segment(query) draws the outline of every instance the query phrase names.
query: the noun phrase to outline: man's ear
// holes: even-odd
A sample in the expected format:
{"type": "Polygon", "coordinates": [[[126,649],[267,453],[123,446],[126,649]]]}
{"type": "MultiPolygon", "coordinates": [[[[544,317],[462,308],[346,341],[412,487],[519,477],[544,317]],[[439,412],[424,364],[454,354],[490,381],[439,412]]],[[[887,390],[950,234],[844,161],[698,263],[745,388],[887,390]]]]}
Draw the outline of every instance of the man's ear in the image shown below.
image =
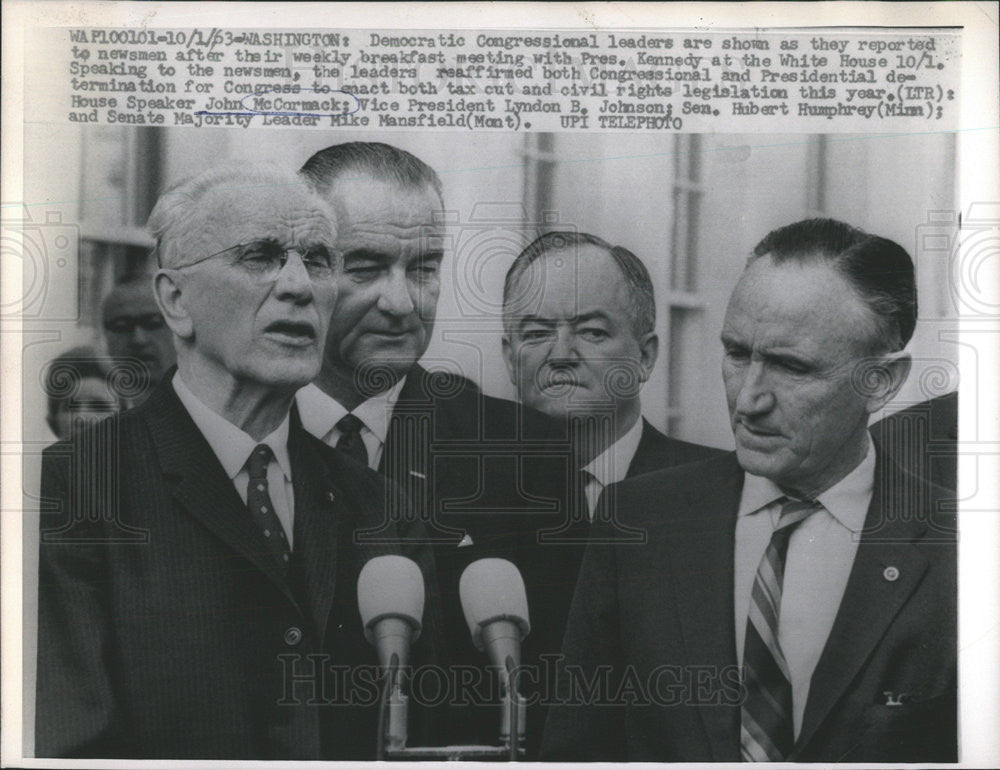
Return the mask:
{"type": "Polygon", "coordinates": [[[642,382],[646,382],[652,374],[658,357],[658,336],[652,331],[641,337],[639,341],[640,357],[640,364],[644,373],[642,382]]]}
{"type": "Polygon", "coordinates": [[[903,350],[881,356],[875,356],[861,360],[856,382],[861,385],[866,402],[866,410],[870,414],[880,411],[898,392],[909,375],[912,363],[911,355],[903,350]]]}
{"type": "Polygon", "coordinates": [[[177,270],[169,269],[159,269],[154,278],[154,295],[157,303],[167,325],[176,336],[189,341],[194,335],[193,321],[187,311],[183,295],[183,286],[180,274],[177,270]]]}
{"type": "Polygon", "coordinates": [[[501,340],[502,355],[508,374],[511,384],[517,387],[517,381],[515,375],[515,368],[514,353],[511,342],[505,334],[501,340]]]}

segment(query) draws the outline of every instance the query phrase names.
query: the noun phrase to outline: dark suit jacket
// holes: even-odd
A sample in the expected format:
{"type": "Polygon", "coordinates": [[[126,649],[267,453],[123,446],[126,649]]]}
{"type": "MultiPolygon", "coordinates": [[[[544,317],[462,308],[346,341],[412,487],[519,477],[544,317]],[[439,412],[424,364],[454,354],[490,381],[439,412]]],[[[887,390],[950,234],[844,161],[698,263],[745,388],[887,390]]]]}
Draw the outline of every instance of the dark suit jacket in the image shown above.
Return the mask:
{"type": "MultiPolygon", "coordinates": [[[[383,479],[306,434],[294,416],[289,437],[295,499],[294,552],[288,576],[283,575],[232,483],[167,381],[141,406],[45,451],[41,492],[50,512],[42,514],[39,589],[39,639],[36,753],[40,756],[301,759],[373,758],[378,665],[373,648],[364,640],[356,597],[357,575],[367,559],[396,549],[356,542],[357,533],[382,521],[383,479]]],[[[425,632],[413,656],[434,655],[436,606],[425,610],[425,632]]],[[[432,566],[415,549],[405,554],[419,558],[433,586],[432,566]]]]}
{"type": "MultiPolygon", "coordinates": [[[[391,416],[379,470],[397,484],[390,488],[412,500],[433,546],[441,594],[449,676],[442,730],[436,735],[439,743],[498,743],[500,723],[496,674],[487,670],[488,657],[473,647],[459,598],[459,579],[470,562],[486,557],[506,558],[521,566],[520,547],[526,530],[541,520],[549,521],[563,511],[564,482],[569,464],[565,429],[552,420],[517,403],[484,395],[473,382],[453,374],[431,373],[416,365],[409,373],[391,416]],[[460,546],[466,534],[471,541],[460,546]]],[[[386,510],[398,510],[398,506],[387,504],[386,510]]]]}
{"type": "Polygon", "coordinates": [[[721,450],[669,437],[655,428],[643,417],[641,440],[626,475],[627,479],[659,470],[706,459],[723,454],[721,450]]]}
{"type": "MultiPolygon", "coordinates": [[[[645,544],[590,544],[584,561],[565,639],[566,666],[560,678],[559,704],[549,710],[542,758],[559,760],[740,761],[740,683],[735,646],[733,584],[735,519],[744,476],[732,453],[718,459],[648,475],[617,485],[618,519],[647,533],[645,544]]],[[[940,762],[956,760],[956,556],[954,515],[940,512],[944,492],[878,456],[875,491],[840,609],[812,680],[801,733],[789,760],[806,762],[940,762]],[[887,705],[890,696],[902,704],[887,705]]]]}
{"type": "Polygon", "coordinates": [[[877,445],[889,454],[898,465],[946,489],[953,491],[957,489],[957,445],[958,393],[954,392],[921,403],[892,414],[871,426],[871,433],[877,445]]]}
{"type": "MultiPolygon", "coordinates": [[[[549,656],[557,656],[561,648],[570,607],[587,539],[593,526],[586,521],[564,532],[556,534],[547,541],[538,537],[539,526],[530,532],[519,558],[528,586],[528,594],[534,628],[525,642],[524,656],[527,677],[524,690],[537,696],[541,704],[547,683],[554,671],[549,656]]],[[[654,471],[698,461],[725,454],[720,450],[667,437],[643,419],[641,439],[626,475],[629,479],[654,471]]],[[[529,750],[538,752],[546,710],[540,707],[529,710],[529,750]]],[[[578,496],[583,490],[570,490],[561,493],[566,506],[555,517],[549,517],[548,529],[555,529],[573,517],[574,493],[578,496]]],[[[577,505],[584,505],[582,498],[577,505]]]]}

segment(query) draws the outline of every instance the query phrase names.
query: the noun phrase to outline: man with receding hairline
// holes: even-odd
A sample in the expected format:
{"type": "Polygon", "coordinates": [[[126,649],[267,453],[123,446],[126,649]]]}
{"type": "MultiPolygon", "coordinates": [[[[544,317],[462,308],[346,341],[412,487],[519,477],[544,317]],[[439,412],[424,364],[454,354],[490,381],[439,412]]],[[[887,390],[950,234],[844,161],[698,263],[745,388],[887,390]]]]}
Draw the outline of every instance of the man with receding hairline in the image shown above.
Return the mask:
{"type": "MultiPolygon", "coordinates": [[[[509,401],[484,395],[473,381],[462,376],[429,371],[419,363],[431,340],[441,283],[444,210],[441,182],[433,168],[405,150],[378,142],[353,142],[330,146],[315,153],[299,171],[335,212],[338,228],[336,245],[344,260],[336,310],[331,320],[322,368],[315,382],[296,396],[304,427],[327,444],[342,449],[399,484],[421,513],[433,538],[451,662],[477,668],[481,692],[490,690],[485,656],[474,649],[461,610],[458,588],[462,570],[476,558],[498,556],[519,560],[514,541],[521,514],[542,514],[561,504],[557,473],[545,473],[546,461],[525,454],[531,440],[557,441],[559,432],[546,418],[509,401]]],[[[496,742],[500,712],[496,704],[477,710],[481,699],[466,686],[466,692],[450,691],[446,700],[455,703],[448,742],[496,742]]]]}
{"type": "MultiPolygon", "coordinates": [[[[653,286],[647,269],[635,253],[586,232],[553,231],[538,238],[523,249],[508,270],[504,286],[502,354],[519,400],[562,424],[572,447],[571,466],[566,478],[570,504],[563,523],[541,537],[529,521],[524,528],[529,540],[522,558],[533,613],[546,620],[536,626],[525,645],[527,659],[534,663],[559,651],[583,553],[600,496],[606,487],[630,477],[715,456],[720,451],[663,435],[642,416],[641,390],[655,368],[659,344],[655,329],[656,310],[653,286]]],[[[539,708],[529,715],[529,729],[540,729],[545,710],[539,708]]]]}
{"type": "Polygon", "coordinates": [[[956,519],[945,503],[953,495],[900,467],[868,436],[868,420],[899,390],[911,367],[906,347],[917,319],[913,263],[900,245],[833,220],[817,218],[777,229],[758,243],[730,299],[722,332],[722,372],[737,452],[626,481],[600,500],[598,519],[607,521],[611,504],[616,522],[647,534],[642,544],[617,542],[615,531],[598,523],[583,563],[563,646],[566,659],[558,700],[546,723],[543,758],[634,761],[953,762],[957,759],[956,519]],[[583,697],[578,684],[602,672],[601,692],[583,697]]]}

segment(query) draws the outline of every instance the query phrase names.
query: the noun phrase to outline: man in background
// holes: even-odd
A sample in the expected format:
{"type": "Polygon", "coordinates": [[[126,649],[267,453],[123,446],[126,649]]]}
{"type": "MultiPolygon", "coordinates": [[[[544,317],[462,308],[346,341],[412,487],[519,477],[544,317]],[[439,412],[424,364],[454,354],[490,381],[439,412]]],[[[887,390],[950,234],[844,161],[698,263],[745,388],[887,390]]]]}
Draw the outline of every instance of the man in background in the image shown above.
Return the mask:
{"type": "Polygon", "coordinates": [[[957,757],[956,518],[941,505],[948,493],[895,464],[870,438],[867,421],[899,391],[911,365],[905,349],[916,324],[916,294],[912,260],[898,244],[830,219],[804,220],[772,232],[756,246],[728,304],[722,334],[724,383],[737,452],[618,484],[615,513],[621,525],[647,533],[643,543],[614,542],[616,533],[600,524],[583,564],[564,643],[566,659],[558,699],[546,723],[544,757],[557,760],[871,762],[954,762],[957,757]],[[600,692],[581,693],[578,684],[602,672],[600,692]]]}
{"type": "MultiPolygon", "coordinates": [[[[559,474],[545,474],[530,442],[554,438],[551,423],[512,402],[485,396],[469,378],[426,370],[418,363],[431,341],[441,283],[444,232],[442,187],[436,171],[410,153],[380,142],[357,142],[330,146],[314,154],[299,171],[335,212],[338,231],[336,247],[344,259],[338,301],[330,326],[322,368],[316,381],[296,394],[304,428],[329,445],[338,447],[397,483],[419,509],[433,541],[442,594],[445,629],[453,663],[478,667],[477,686],[459,693],[451,680],[448,701],[455,703],[449,742],[497,742],[500,714],[498,707],[475,708],[495,695],[484,654],[474,650],[459,602],[459,579],[464,568],[478,557],[501,556],[520,561],[512,549],[521,515],[557,507],[561,503],[551,489],[559,474]]],[[[540,615],[536,627],[548,621],[540,615]]]]}
{"type": "Polygon", "coordinates": [[[148,374],[148,389],[138,395],[121,398],[123,408],[129,408],[142,402],[151,390],[174,363],[176,358],[171,334],[156,303],[152,287],[152,275],[143,273],[126,274],[115,285],[103,301],[102,310],[102,322],[107,350],[113,358],[137,362],[148,374]]]}
{"type": "MultiPolygon", "coordinates": [[[[524,559],[532,612],[545,618],[525,644],[530,661],[537,662],[543,654],[555,655],[559,651],[583,553],[590,532],[597,502],[605,488],[623,479],[721,454],[716,450],[665,436],[642,417],[641,390],[653,371],[658,354],[654,291],[646,266],[631,252],[588,233],[551,231],[528,245],[509,267],[504,286],[502,352],[520,402],[545,413],[565,426],[573,451],[571,472],[566,481],[569,491],[569,515],[545,532],[524,526],[529,538],[524,559]]],[[[613,520],[613,502],[606,508],[613,520]]]]}
{"type": "Polygon", "coordinates": [[[109,386],[108,374],[95,350],[86,346],[78,346],[61,354],[51,361],[45,371],[44,386],[47,397],[47,409],[46,422],[58,439],[68,439],[78,423],[90,424],[114,413],[118,407],[118,399],[109,386]]]}
{"type": "Polygon", "coordinates": [[[504,285],[504,334],[501,350],[520,402],[570,425],[579,466],[584,475],[588,517],[592,519],[596,502],[605,487],[625,478],[715,455],[714,449],[667,437],[642,417],[641,390],[653,371],[660,346],[655,330],[656,307],[652,283],[646,267],[632,252],[584,232],[550,232],[528,245],[509,268],[504,285]]]}

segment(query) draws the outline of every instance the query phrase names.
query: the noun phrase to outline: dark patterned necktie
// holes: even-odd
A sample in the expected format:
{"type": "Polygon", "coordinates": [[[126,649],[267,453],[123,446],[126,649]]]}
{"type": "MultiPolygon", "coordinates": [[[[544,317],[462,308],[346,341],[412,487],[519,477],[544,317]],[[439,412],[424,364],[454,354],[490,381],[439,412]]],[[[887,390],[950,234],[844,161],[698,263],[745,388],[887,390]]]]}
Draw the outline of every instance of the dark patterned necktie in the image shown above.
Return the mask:
{"type": "Polygon", "coordinates": [[[341,433],[336,443],[336,448],[344,452],[357,461],[366,466],[368,465],[368,453],[360,432],[364,423],[352,413],[348,413],[337,422],[335,426],[341,433]]]}
{"type": "Polygon", "coordinates": [[[252,452],[247,463],[249,478],[247,493],[247,506],[260,527],[276,560],[286,569],[290,558],[290,551],[284,529],[275,511],[268,490],[267,467],[274,455],[267,444],[259,444],[252,452]]]}
{"type": "Polygon", "coordinates": [[[744,644],[743,667],[746,696],[741,711],[741,750],[744,761],[761,762],[785,760],[794,744],[791,680],[786,661],[778,640],[778,627],[785,562],[790,537],[795,528],[810,515],[821,508],[821,504],[785,498],[777,525],[758,568],[752,590],[744,644]]]}

